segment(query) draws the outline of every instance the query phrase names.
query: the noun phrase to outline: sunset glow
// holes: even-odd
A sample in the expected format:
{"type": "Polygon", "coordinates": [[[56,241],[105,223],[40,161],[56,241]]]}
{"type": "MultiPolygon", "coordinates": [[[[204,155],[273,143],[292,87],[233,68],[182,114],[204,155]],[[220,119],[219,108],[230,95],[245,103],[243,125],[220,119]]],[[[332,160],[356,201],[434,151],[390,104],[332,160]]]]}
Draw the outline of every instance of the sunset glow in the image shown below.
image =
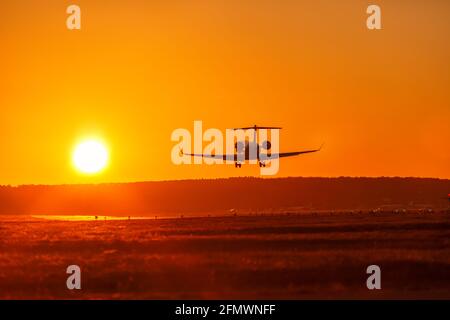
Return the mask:
{"type": "Polygon", "coordinates": [[[260,176],[260,167],[245,165],[238,171],[233,166],[203,165],[174,165],[171,160],[171,152],[175,144],[170,138],[174,129],[187,128],[194,137],[193,122],[201,119],[205,129],[216,128],[222,132],[228,128],[260,125],[284,127],[280,134],[280,152],[315,148],[326,142],[320,154],[282,160],[276,177],[299,176],[401,176],[450,178],[450,130],[449,55],[450,1],[432,1],[429,6],[419,1],[377,1],[383,9],[383,30],[367,30],[367,3],[359,1],[261,1],[220,2],[216,1],[174,2],[135,1],[81,1],[81,30],[67,30],[67,8],[71,2],[30,0],[2,2],[0,70],[1,70],[0,150],[4,156],[0,158],[0,184],[56,184],[93,182],[97,183],[260,176]],[[115,155],[107,169],[86,179],[85,170],[74,169],[69,155],[80,137],[92,135],[107,138],[115,155]]]}
{"type": "MultiPolygon", "coordinates": [[[[303,315],[310,300],[332,302],[326,310],[352,313],[352,301],[450,301],[450,0],[419,1],[241,0],[150,1],[134,0],[29,0],[0,2],[0,300],[3,314],[20,311],[50,312],[61,302],[73,316],[84,317],[83,301],[106,301],[92,306],[98,318],[109,311],[132,319],[144,314],[154,319],[235,318],[285,319],[303,315]]],[[[386,313],[370,302],[370,312],[386,313]]],[[[423,315],[437,308],[426,303],[423,315]]],[[[398,310],[411,309],[402,303],[398,310]]]]}
{"type": "Polygon", "coordinates": [[[109,156],[108,151],[105,145],[99,141],[93,140],[87,140],[77,145],[74,151],[73,156],[73,163],[76,169],[80,172],[86,174],[93,174],[98,173],[104,169],[107,165],[109,156]]]}

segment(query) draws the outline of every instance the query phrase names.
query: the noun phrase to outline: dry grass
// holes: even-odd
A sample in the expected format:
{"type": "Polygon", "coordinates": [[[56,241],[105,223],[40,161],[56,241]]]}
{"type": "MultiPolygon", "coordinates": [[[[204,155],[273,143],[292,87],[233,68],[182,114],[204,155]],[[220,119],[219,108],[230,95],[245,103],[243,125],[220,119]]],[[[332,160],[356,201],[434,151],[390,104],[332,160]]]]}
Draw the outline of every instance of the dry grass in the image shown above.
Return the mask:
{"type": "Polygon", "coordinates": [[[94,298],[146,299],[205,298],[215,299],[250,298],[298,299],[302,298],[450,298],[450,215],[441,213],[425,214],[343,214],[336,215],[309,215],[193,218],[153,220],[81,221],[50,221],[17,217],[0,219],[0,298],[94,298]],[[82,290],[75,292],[65,289],[66,266],[77,263],[82,269],[82,290]],[[382,290],[375,292],[366,289],[366,266],[377,263],[382,269],[382,290]]]}

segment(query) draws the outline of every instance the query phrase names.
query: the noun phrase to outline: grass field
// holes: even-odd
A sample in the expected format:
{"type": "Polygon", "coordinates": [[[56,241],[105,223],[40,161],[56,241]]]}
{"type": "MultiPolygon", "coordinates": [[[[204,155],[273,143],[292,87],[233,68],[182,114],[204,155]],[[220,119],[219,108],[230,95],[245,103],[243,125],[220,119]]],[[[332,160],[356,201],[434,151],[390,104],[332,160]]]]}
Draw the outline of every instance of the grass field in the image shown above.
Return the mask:
{"type": "Polygon", "coordinates": [[[427,213],[325,214],[313,215],[248,216],[165,219],[67,221],[39,219],[31,217],[0,217],[0,298],[52,298],[101,299],[106,298],[129,299],[200,299],[265,298],[269,299],[350,298],[450,298],[450,215],[446,213],[427,213]],[[82,272],[82,290],[69,291],[66,287],[66,267],[73,264],[80,265],[82,272]],[[381,267],[382,290],[369,291],[366,287],[366,267],[374,263],[381,267]]]}

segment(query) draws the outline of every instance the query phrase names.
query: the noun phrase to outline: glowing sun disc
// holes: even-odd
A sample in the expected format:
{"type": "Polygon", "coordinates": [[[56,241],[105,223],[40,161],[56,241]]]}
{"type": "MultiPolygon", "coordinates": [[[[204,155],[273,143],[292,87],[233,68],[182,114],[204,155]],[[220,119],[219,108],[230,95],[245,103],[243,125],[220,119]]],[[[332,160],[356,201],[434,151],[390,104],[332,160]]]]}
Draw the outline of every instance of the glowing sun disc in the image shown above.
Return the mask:
{"type": "Polygon", "coordinates": [[[87,140],[77,145],[73,153],[73,163],[76,169],[82,173],[89,174],[94,174],[99,172],[107,166],[109,157],[108,151],[105,145],[99,141],[93,140],[87,140]]]}

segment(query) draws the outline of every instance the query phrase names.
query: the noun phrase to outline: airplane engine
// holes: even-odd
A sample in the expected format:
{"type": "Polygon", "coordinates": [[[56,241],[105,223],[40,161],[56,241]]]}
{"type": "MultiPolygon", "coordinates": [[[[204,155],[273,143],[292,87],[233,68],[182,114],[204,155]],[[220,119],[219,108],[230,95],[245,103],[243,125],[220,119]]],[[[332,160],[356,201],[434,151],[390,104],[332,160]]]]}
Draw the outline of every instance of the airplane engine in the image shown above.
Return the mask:
{"type": "Polygon", "coordinates": [[[245,151],[246,145],[246,143],[242,141],[239,141],[235,143],[235,150],[238,152],[236,153],[241,153],[245,151]]]}
{"type": "Polygon", "coordinates": [[[271,148],[271,142],[269,141],[265,141],[261,144],[261,148],[265,150],[270,150],[271,148]]]}

